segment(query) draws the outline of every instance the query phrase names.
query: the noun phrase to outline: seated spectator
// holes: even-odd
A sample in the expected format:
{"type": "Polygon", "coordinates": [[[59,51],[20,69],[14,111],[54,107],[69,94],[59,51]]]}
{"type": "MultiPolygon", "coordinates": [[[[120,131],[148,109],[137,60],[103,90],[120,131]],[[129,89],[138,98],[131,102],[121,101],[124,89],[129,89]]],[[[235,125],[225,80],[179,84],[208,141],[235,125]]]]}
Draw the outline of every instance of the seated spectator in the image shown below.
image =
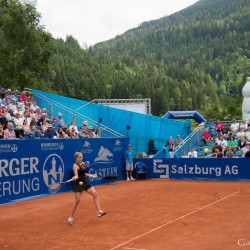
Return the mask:
{"type": "Polygon", "coordinates": [[[89,127],[88,132],[88,138],[93,138],[93,128],[91,127],[89,127]]]}
{"type": "Polygon", "coordinates": [[[242,120],[239,126],[239,129],[243,129],[243,131],[247,131],[248,127],[248,125],[245,120],[242,120]]]}
{"type": "Polygon", "coordinates": [[[234,153],[230,148],[228,151],[227,149],[226,157],[229,158],[234,158],[234,153]]]}
{"type": "Polygon", "coordinates": [[[224,156],[223,151],[222,153],[219,149],[215,149],[214,154],[213,152],[213,156],[219,158],[223,158],[224,156]]]}
{"type": "Polygon", "coordinates": [[[208,128],[207,127],[202,135],[202,139],[204,143],[205,146],[211,137],[211,135],[208,131],[208,128]]]}
{"type": "Polygon", "coordinates": [[[26,120],[28,125],[30,125],[31,120],[29,110],[25,110],[27,111],[24,111],[23,119],[26,120]]]}
{"type": "Polygon", "coordinates": [[[239,130],[239,123],[235,121],[237,120],[235,119],[233,119],[232,121],[232,125],[231,123],[230,128],[231,132],[238,132],[239,130]]]}
{"type": "Polygon", "coordinates": [[[236,141],[233,135],[230,135],[230,138],[228,142],[227,143],[227,150],[230,150],[234,152],[237,150],[238,144],[237,139],[236,141]]]}
{"type": "Polygon", "coordinates": [[[250,151],[247,151],[244,156],[244,157],[249,158],[250,156],[250,151]]]}
{"type": "Polygon", "coordinates": [[[31,103],[33,104],[30,105],[30,109],[33,109],[35,113],[37,109],[40,109],[36,102],[35,101],[31,103]]]}
{"type": "Polygon", "coordinates": [[[237,132],[236,136],[236,140],[237,139],[241,138],[241,136],[244,136],[245,139],[246,133],[243,129],[241,129],[237,132]]]}
{"type": "Polygon", "coordinates": [[[75,127],[72,127],[70,131],[70,127],[69,130],[70,134],[70,138],[79,138],[78,135],[78,133],[75,129],[75,127]]]}
{"type": "Polygon", "coordinates": [[[7,127],[4,131],[4,139],[16,139],[16,135],[14,129],[13,131],[13,127],[12,123],[9,123],[8,122],[7,127]]]}
{"type": "Polygon", "coordinates": [[[44,120],[42,123],[41,127],[40,128],[40,129],[43,135],[44,133],[45,135],[45,132],[48,128],[49,122],[48,124],[47,120],[44,120]]]}
{"type": "Polygon", "coordinates": [[[195,151],[193,147],[191,147],[189,152],[188,153],[188,158],[197,158],[197,151],[195,151]]]}
{"type": "Polygon", "coordinates": [[[88,135],[85,130],[84,126],[82,126],[81,125],[80,130],[78,134],[78,137],[81,138],[88,138],[88,135]]]}
{"type": "Polygon", "coordinates": [[[215,145],[212,150],[212,153],[215,153],[215,149],[216,151],[218,149],[221,153],[223,151],[223,147],[219,145],[215,145]]]}
{"type": "Polygon", "coordinates": [[[222,146],[223,149],[222,152],[224,156],[227,148],[227,142],[222,134],[221,136],[220,134],[220,138],[218,142],[218,145],[222,146]]]}
{"type": "Polygon", "coordinates": [[[43,123],[46,119],[47,118],[47,114],[46,113],[42,113],[41,116],[41,118],[37,121],[36,125],[39,127],[41,127],[43,123]]]}
{"type": "Polygon", "coordinates": [[[231,132],[225,123],[224,126],[221,132],[221,135],[223,135],[225,139],[225,140],[229,140],[229,135],[230,137],[231,132]]]}
{"type": "Polygon", "coordinates": [[[65,138],[65,132],[64,132],[62,127],[58,127],[57,131],[58,137],[58,138],[63,139],[65,138]]]}
{"type": "Polygon", "coordinates": [[[250,124],[248,124],[246,133],[245,134],[246,140],[249,141],[250,141],[250,124]]]}
{"type": "Polygon", "coordinates": [[[70,127],[69,125],[70,132],[72,132],[72,128],[74,128],[74,133],[75,131],[78,135],[79,132],[78,129],[76,125],[76,122],[74,121],[72,121],[70,127]]]}
{"type": "Polygon", "coordinates": [[[216,122],[216,123],[215,127],[216,131],[220,133],[222,130],[224,126],[224,124],[220,122],[219,118],[216,122]]]}
{"type": "Polygon", "coordinates": [[[238,150],[241,150],[244,146],[245,148],[246,142],[245,137],[243,136],[241,136],[239,141],[238,142],[238,148],[237,146],[238,150]]]}
{"type": "Polygon", "coordinates": [[[27,101],[27,96],[24,90],[22,93],[21,91],[21,94],[19,96],[19,102],[23,102],[27,101]]]}
{"type": "Polygon", "coordinates": [[[17,105],[16,100],[13,98],[11,101],[11,102],[8,106],[9,113],[13,116],[14,116],[14,112],[15,112],[17,108],[16,109],[17,105]]]}
{"type": "Polygon", "coordinates": [[[84,121],[82,125],[83,129],[83,130],[87,135],[88,133],[88,122],[86,121],[84,121]]]}
{"type": "Polygon", "coordinates": [[[242,148],[243,154],[245,157],[246,152],[250,150],[250,141],[247,141],[245,145],[246,146],[242,148]]]}
{"type": "Polygon", "coordinates": [[[215,125],[213,121],[214,120],[209,120],[209,124],[208,122],[207,127],[208,129],[212,128],[210,129],[215,129],[215,125]]]}
{"type": "Polygon", "coordinates": [[[46,130],[44,134],[44,138],[48,138],[51,139],[59,137],[58,136],[55,130],[54,131],[54,127],[50,124],[49,124],[47,129],[46,130]]]}
{"type": "Polygon", "coordinates": [[[64,115],[62,113],[58,113],[57,121],[57,125],[60,127],[67,127],[67,126],[64,121],[62,117],[64,115]]]}
{"type": "Polygon", "coordinates": [[[39,128],[37,127],[35,119],[32,119],[30,124],[30,128],[33,133],[34,133],[36,139],[37,137],[38,139],[43,137],[41,132],[39,128]]]}
{"type": "Polygon", "coordinates": [[[14,113],[14,117],[17,113],[20,114],[21,119],[23,116],[23,111],[21,109],[20,105],[16,105],[16,110],[12,113],[14,113]]]}
{"type": "Polygon", "coordinates": [[[207,143],[206,145],[212,150],[212,149],[215,145],[213,137],[211,137],[207,143]]]}
{"type": "Polygon", "coordinates": [[[99,132],[98,128],[94,128],[93,131],[93,138],[99,138],[100,136],[99,137],[99,132]]]}
{"type": "Polygon", "coordinates": [[[63,127],[63,131],[65,132],[65,138],[70,138],[70,131],[68,127],[63,127]]]}
{"type": "Polygon", "coordinates": [[[32,132],[30,126],[27,121],[28,120],[24,120],[23,123],[23,127],[22,125],[24,137],[27,138],[34,139],[35,137],[34,133],[32,132]]]}
{"type": "Polygon", "coordinates": [[[0,139],[4,139],[4,129],[2,124],[0,122],[0,139]]]}
{"type": "Polygon", "coordinates": [[[37,108],[35,112],[35,118],[36,122],[40,119],[42,115],[40,114],[42,114],[40,108],[37,108]]]}
{"type": "Polygon", "coordinates": [[[182,158],[188,158],[188,154],[187,156],[186,151],[183,151],[182,154],[182,158]]]}
{"type": "Polygon", "coordinates": [[[180,135],[177,135],[177,140],[175,141],[175,145],[178,146],[182,144],[183,142],[183,140],[180,135]]]}

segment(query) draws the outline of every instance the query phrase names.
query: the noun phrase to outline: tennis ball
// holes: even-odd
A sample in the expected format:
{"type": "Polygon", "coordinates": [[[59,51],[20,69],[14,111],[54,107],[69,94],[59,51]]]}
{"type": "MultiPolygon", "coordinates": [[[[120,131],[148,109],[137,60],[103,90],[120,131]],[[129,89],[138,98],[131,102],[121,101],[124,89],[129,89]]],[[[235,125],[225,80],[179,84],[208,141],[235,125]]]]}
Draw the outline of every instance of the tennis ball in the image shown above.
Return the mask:
{"type": "Polygon", "coordinates": [[[81,181],[80,180],[79,185],[83,185],[83,182],[81,181]]]}
{"type": "Polygon", "coordinates": [[[204,153],[208,153],[209,152],[209,148],[205,148],[204,151],[204,153]]]}

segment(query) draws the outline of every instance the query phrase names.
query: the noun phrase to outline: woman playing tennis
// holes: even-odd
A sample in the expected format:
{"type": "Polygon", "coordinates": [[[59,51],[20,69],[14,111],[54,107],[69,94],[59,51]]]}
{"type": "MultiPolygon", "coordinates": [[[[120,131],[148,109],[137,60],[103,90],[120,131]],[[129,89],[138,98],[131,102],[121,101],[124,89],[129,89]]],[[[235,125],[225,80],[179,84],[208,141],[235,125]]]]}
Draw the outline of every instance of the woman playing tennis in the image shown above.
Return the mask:
{"type": "Polygon", "coordinates": [[[76,159],[76,161],[73,166],[73,171],[74,175],[72,178],[75,182],[75,188],[74,186],[75,196],[75,200],[73,204],[72,211],[70,216],[68,219],[68,223],[69,225],[73,224],[73,216],[80,201],[82,193],[82,191],[87,191],[93,198],[95,206],[97,210],[97,216],[100,217],[105,215],[107,213],[102,210],[101,211],[100,205],[99,198],[95,189],[87,180],[86,177],[98,178],[95,174],[91,174],[87,173],[87,167],[83,161],[83,156],[81,152],[76,152],[74,155],[76,159]]]}

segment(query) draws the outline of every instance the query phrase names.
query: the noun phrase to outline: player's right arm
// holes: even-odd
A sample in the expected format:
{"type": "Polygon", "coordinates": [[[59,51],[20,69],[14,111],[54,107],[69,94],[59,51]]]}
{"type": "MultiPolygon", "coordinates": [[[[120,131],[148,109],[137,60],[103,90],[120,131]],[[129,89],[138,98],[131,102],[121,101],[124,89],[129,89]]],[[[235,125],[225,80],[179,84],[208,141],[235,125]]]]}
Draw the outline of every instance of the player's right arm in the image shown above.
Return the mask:
{"type": "Polygon", "coordinates": [[[73,170],[74,176],[71,178],[74,180],[78,179],[78,165],[76,164],[73,165],[73,170]]]}

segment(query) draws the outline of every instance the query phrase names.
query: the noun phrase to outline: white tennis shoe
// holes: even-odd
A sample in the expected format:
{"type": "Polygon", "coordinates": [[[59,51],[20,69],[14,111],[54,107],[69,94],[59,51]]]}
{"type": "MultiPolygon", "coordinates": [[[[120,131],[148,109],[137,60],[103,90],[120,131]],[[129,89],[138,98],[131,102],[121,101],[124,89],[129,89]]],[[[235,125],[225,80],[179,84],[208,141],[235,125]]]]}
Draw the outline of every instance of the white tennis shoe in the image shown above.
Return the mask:
{"type": "Polygon", "coordinates": [[[69,217],[67,222],[68,222],[69,225],[72,225],[73,223],[73,218],[71,217],[69,217]]]}

